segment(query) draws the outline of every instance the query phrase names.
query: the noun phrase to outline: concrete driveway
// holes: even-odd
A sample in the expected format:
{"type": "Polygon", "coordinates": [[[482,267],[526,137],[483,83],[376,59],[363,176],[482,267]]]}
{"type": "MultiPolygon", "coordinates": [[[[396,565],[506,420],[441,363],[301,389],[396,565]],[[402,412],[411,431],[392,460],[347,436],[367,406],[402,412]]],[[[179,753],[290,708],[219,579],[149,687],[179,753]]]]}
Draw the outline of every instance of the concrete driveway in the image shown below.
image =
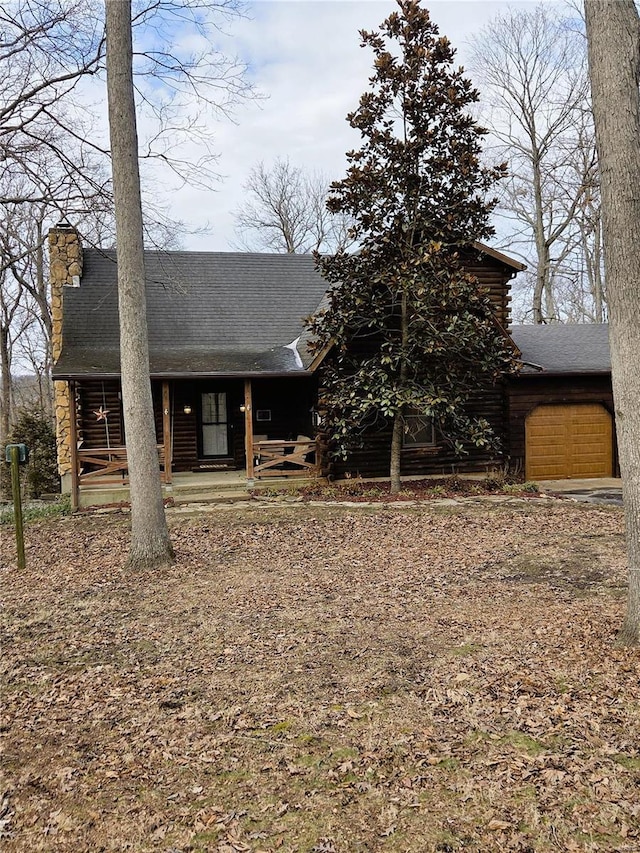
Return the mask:
{"type": "Polygon", "coordinates": [[[574,500],[592,503],[600,503],[623,506],[622,485],[620,478],[599,478],[599,479],[569,480],[557,480],[539,481],[541,491],[574,500]]]}

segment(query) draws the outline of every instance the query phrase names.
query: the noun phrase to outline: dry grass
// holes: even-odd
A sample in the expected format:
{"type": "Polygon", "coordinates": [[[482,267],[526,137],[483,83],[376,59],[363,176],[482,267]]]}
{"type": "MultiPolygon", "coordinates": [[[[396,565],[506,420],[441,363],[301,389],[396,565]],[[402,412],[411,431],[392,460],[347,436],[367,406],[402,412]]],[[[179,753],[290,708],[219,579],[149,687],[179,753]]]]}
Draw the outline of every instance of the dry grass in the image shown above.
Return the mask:
{"type": "Polygon", "coordinates": [[[67,518],[28,527],[28,571],[18,574],[6,528],[3,533],[4,593],[3,759],[8,781],[0,825],[7,851],[270,851],[363,851],[637,851],[640,847],[640,665],[638,651],[615,648],[614,637],[622,617],[625,578],[621,512],[565,503],[357,510],[302,507],[224,510],[173,524],[178,563],[163,573],[135,575],[123,571],[127,532],[124,518],[67,518]]]}

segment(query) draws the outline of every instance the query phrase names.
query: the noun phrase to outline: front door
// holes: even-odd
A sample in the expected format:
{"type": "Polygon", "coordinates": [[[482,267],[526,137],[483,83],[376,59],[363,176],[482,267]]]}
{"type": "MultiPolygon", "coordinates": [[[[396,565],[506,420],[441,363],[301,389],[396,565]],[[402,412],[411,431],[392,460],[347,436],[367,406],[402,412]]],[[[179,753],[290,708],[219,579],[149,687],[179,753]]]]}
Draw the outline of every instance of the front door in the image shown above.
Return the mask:
{"type": "Polygon", "coordinates": [[[227,392],[207,392],[201,394],[201,453],[204,458],[219,457],[229,457],[229,430],[227,396],[227,392]]]}

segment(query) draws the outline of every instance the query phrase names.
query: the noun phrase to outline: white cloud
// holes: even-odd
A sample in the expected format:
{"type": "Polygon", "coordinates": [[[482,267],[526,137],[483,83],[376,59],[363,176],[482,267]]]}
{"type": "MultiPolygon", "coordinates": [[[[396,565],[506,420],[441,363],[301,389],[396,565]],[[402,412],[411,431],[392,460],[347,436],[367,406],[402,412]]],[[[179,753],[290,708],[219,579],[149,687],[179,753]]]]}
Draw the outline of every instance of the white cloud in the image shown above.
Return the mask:
{"type": "MultiPolygon", "coordinates": [[[[375,29],[396,6],[391,0],[266,0],[249,5],[250,18],[234,22],[223,48],[228,53],[237,53],[249,66],[251,79],[267,99],[243,104],[236,109],[236,125],[221,118],[215,130],[220,172],[224,177],[216,191],[203,192],[186,185],[171,195],[172,215],[195,225],[210,224],[206,233],[185,237],[186,248],[211,251],[231,249],[234,239],[233,211],[242,202],[243,184],[252,166],[261,159],[268,164],[278,157],[289,157],[292,163],[339,178],[344,173],[346,149],[358,146],[358,138],[345,121],[346,114],[356,106],[360,95],[366,89],[371,67],[371,51],[359,47],[359,29],[375,29]]],[[[467,40],[499,11],[512,3],[467,0],[440,2],[427,3],[433,19],[458,50],[458,59],[464,65],[467,40]]]]}

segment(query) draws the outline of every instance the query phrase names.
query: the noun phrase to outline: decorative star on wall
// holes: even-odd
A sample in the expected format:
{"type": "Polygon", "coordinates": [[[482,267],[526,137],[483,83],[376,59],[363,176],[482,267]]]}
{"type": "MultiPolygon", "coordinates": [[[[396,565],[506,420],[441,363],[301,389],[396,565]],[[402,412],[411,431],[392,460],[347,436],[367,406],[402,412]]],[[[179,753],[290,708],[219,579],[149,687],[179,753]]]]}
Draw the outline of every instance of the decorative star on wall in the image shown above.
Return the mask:
{"type": "Polygon", "coordinates": [[[107,421],[109,412],[110,411],[105,409],[101,406],[99,409],[93,412],[97,419],[97,421],[103,421],[101,420],[107,421]]]}

